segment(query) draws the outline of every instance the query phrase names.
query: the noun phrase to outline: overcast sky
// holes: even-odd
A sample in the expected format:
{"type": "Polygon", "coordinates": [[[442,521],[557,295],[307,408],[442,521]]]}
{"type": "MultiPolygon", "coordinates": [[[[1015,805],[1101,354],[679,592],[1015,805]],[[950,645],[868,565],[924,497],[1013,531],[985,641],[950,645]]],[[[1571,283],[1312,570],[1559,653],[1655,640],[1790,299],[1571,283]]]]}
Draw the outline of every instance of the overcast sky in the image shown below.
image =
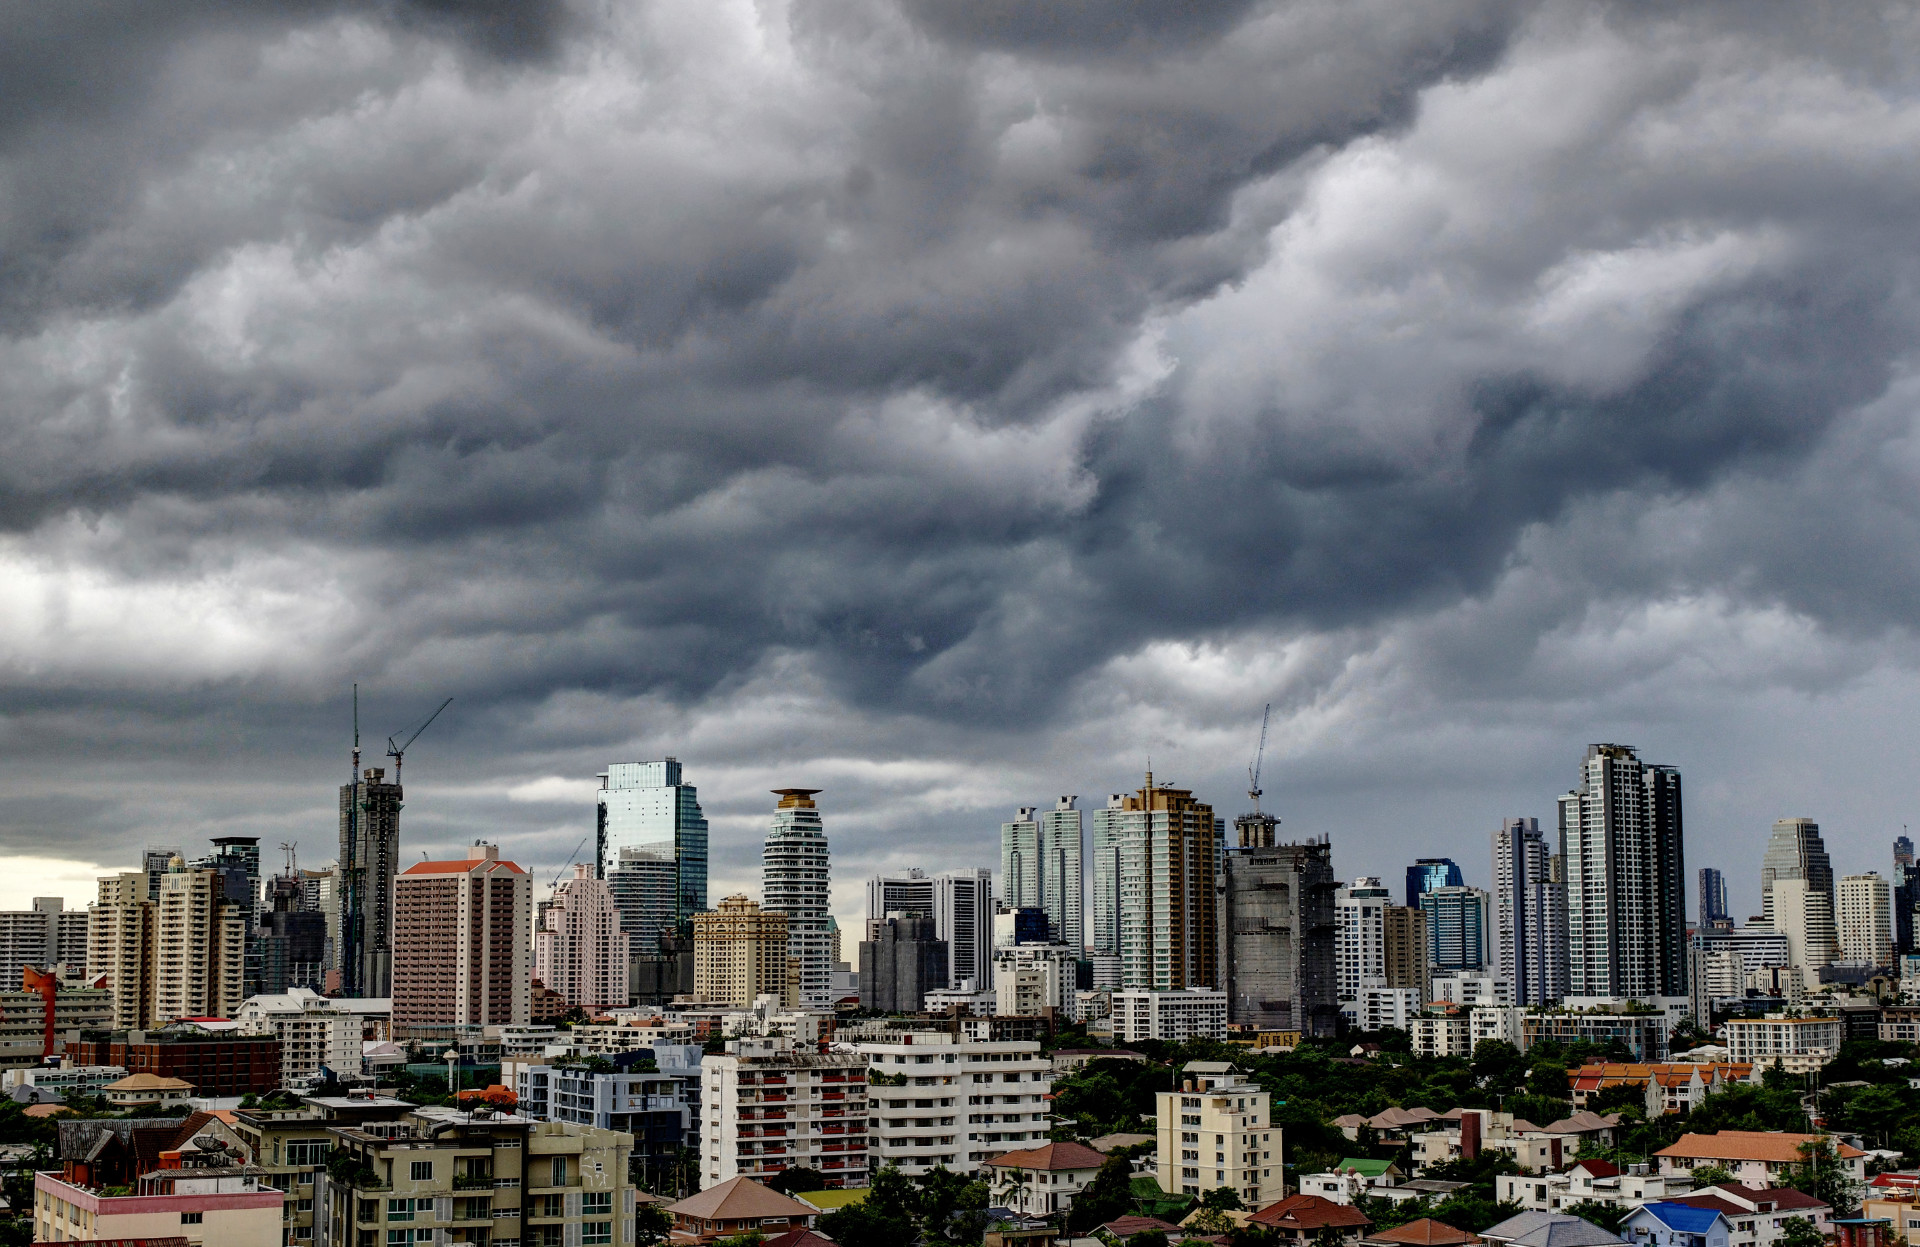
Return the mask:
{"type": "Polygon", "coordinates": [[[1757,907],[1759,850],[1775,817],[1816,817],[1841,869],[1888,869],[1890,839],[1912,820],[1920,665],[1920,463],[1913,345],[1920,297],[1920,10],[1908,4],[1258,0],[0,0],[0,835],[14,855],[0,903],[52,892],[80,903],[145,845],[251,833],[330,861],[356,680],[370,744],[456,699],[408,756],[405,856],[488,838],[550,880],[593,826],[593,774],[610,762],[678,755],[714,823],[713,899],[757,884],[772,787],[820,787],[845,923],[873,869],[993,863],[1012,807],[1136,787],[1145,768],[1238,814],[1264,703],[1274,704],[1263,784],[1288,833],[1331,836],[1343,878],[1445,853],[1488,882],[1488,833],[1506,815],[1550,819],[1589,741],[1627,742],[1685,774],[1688,865],[1727,869],[1737,912],[1757,907]]]}

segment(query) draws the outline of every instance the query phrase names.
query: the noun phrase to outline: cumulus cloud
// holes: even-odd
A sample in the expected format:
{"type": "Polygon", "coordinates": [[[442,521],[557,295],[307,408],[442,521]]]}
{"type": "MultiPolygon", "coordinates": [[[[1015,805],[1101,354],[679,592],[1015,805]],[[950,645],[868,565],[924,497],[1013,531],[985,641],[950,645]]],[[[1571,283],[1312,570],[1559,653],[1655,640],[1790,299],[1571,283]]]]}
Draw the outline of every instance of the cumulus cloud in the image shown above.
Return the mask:
{"type": "MultiPolygon", "coordinates": [[[[1810,748],[1796,724],[1907,726],[1885,694],[1914,671],[1913,186],[1920,97],[1907,69],[1919,32],[1899,11],[1502,0],[941,5],[905,0],[447,4],[228,2],[24,11],[0,74],[0,713],[10,748],[0,836],[18,851],[129,860],[140,843],[248,829],[326,857],[350,683],[363,683],[372,738],[455,696],[410,771],[409,852],[488,835],[544,868],[565,862],[606,761],[675,752],[702,786],[717,829],[716,888],[749,884],[769,786],[826,786],[844,878],[881,863],[991,861],[1000,806],[1131,783],[1147,762],[1236,809],[1260,704],[1277,704],[1273,765],[1306,831],[1336,830],[1344,869],[1392,870],[1421,790],[1446,794],[1431,842],[1478,864],[1482,831],[1509,812],[1545,814],[1585,740],[1629,736],[1690,770],[1703,852],[1730,851],[1776,789],[1734,781],[1810,748]],[[83,49],[76,73],[48,73],[53,48],[83,49]]],[[[1899,798],[1844,758],[1806,790],[1858,820],[1861,865],[1897,819],[1899,798]]]]}

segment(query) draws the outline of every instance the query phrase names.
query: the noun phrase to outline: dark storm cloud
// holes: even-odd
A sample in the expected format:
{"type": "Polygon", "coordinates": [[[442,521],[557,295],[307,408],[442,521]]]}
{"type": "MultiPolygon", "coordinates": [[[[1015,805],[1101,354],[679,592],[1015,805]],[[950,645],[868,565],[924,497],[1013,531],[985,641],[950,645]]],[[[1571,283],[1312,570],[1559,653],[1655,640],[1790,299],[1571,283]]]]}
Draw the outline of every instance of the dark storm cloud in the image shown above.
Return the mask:
{"type": "MultiPolygon", "coordinates": [[[[451,843],[480,823],[542,845],[575,815],[516,784],[584,772],[580,752],[696,747],[746,793],[778,762],[835,773],[856,858],[1016,754],[1047,757],[1049,729],[1103,750],[1098,724],[1174,705],[1201,724],[1228,703],[1182,689],[1218,650],[1244,666],[1296,647],[1239,701],[1275,699],[1306,721],[1362,674],[1412,654],[1409,701],[1482,682],[1520,691],[1603,678],[1558,648],[1607,602],[1622,636],[1648,602],[1712,600],[1731,615],[1788,608],[1816,628],[1877,645],[1920,595],[1911,561],[1910,420],[1897,395],[1914,329],[1910,209],[1920,122],[1898,14],[1788,6],[1332,2],[890,4],[235,4],[28,7],[0,63],[0,517],[5,575],[2,710],[21,759],[102,753],[248,770],[200,812],[214,823],[325,821],[346,683],[362,678],[392,720],[450,694],[443,788],[416,825],[451,843]]],[[[165,833],[175,809],[129,772],[65,815],[60,784],[23,788],[6,827],[64,819],[84,846],[165,833]]]]}

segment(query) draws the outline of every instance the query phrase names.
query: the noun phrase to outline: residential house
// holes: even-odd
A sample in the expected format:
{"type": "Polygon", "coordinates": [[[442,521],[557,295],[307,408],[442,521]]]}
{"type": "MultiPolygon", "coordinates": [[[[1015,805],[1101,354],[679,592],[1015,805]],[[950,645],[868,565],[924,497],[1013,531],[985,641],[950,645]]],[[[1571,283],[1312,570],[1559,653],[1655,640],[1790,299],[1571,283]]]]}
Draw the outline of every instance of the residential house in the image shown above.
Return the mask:
{"type": "Polygon", "coordinates": [[[1392,1188],[1405,1179],[1405,1173],[1391,1159],[1345,1158],[1331,1171],[1301,1176],[1298,1183],[1300,1193],[1313,1194],[1344,1204],[1353,1204],[1359,1197],[1379,1195],[1382,1188],[1392,1188]]]}
{"type": "MultiPolygon", "coordinates": [[[[1791,1168],[1803,1160],[1801,1149],[1829,1136],[1783,1132],[1722,1131],[1715,1134],[1684,1133],[1678,1141],[1655,1154],[1663,1174],[1688,1171],[1702,1164],[1725,1168],[1737,1182],[1754,1187],[1771,1188],[1788,1176],[1791,1168]]],[[[1864,1182],[1865,1152],[1836,1140],[1832,1141],[1848,1176],[1855,1182],[1864,1182]]]]}
{"type": "Polygon", "coordinates": [[[1653,1174],[1643,1165],[1633,1165],[1625,1172],[1609,1161],[1583,1160],[1564,1173],[1501,1175],[1495,1178],[1496,1198],[1532,1211],[1559,1212],[1576,1203],[1593,1202],[1619,1209],[1633,1208],[1651,1200],[1660,1200],[1692,1191],[1694,1185],[1689,1174],[1653,1174]]]}
{"type": "Polygon", "coordinates": [[[1625,1240],[1581,1218],[1565,1214],[1528,1211],[1494,1225],[1481,1232],[1481,1240],[1496,1247],[1619,1247],[1625,1240]]]}
{"type": "Polygon", "coordinates": [[[1754,1188],[1735,1183],[1726,1183],[1664,1201],[1720,1211],[1729,1221],[1729,1247],[1770,1247],[1784,1234],[1789,1223],[1795,1219],[1810,1220],[1823,1235],[1829,1234],[1833,1223],[1831,1207],[1814,1198],[1791,1188],[1754,1188]]]}
{"type": "Polygon", "coordinates": [[[195,1089],[193,1085],[183,1080],[146,1073],[135,1073],[107,1084],[101,1092],[115,1109],[154,1108],[184,1112],[192,1111],[188,1101],[195,1089]]]}
{"type": "Polygon", "coordinates": [[[1483,1242],[1478,1236],[1432,1218],[1421,1218],[1395,1228],[1376,1232],[1362,1239],[1359,1247],[1468,1247],[1483,1242]]]}
{"type": "Polygon", "coordinates": [[[1107,1158],[1100,1152],[1078,1142],[1053,1142],[1037,1148],[1012,1151],[989,1159],[986,1163],[990,1173],[990,1197],[992,1204],[1026,1216],[1047,1217],[1069,1210],[1078,1191],[1091,1181],[1107,1158]]]}
{"type": "Polygon", "coordinates": [[[741,1174],[666,1207],[675,1220],[670,1242],[674,1244],[708,1244],[720,1239],[756,1232],[770,1236],[811,1228],[818,1213],[814,1207],[765,1187],[750,1177],[741,1174]]]}
{"type": "Polygon", "coordinates": [[[1570,1095],[1576,1108],[1587,1108],[1595,1094],[1621,1085],[1642,1088],[1649,1117],[1690,1111],[1704,1101],[1707,1095],[1723,1089],[1731,1082],[1758,1083],[1759,1071],[1750,1062],[1705,1064],[1685,1063],[1642,1064],[1591,1063],[1569,1072],[1570,1095]]]}
{"type": "Polygon", "coordinates": [[[1272,1230],[1282,1242],[1300,1244],[1312,1242],[1325,1228],[1337,1230],[1344,1242],[1355,1246],[1372,1226],[1372,1221],[1356,1208],[1311,1194],[1295,1194],[1261,1209],[1249,1219],[1249,1224],[1272,1230]]]}
{"type": "Polygon", "coordinates": [[[1730,1247],[1732,1239],[1732,1220],[1720,1209],[1666,1201],[1652,1201],[1632,1209],[1621,1221],[1621,1235],[1637,1247],[1730,1247]]]}

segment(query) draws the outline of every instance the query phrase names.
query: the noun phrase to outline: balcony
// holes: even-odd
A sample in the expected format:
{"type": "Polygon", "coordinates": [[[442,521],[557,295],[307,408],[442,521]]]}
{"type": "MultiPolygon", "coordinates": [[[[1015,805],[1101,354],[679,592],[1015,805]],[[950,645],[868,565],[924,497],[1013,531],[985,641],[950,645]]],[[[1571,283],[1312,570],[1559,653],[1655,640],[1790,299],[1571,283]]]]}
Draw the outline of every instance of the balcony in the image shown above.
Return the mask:
{"type": "Polygon", "coordinates": [[[494,1185],[494,1180],[491,1175],[456,1174],[453,1180],[453,1190],[491,1190],[494,1185]]]}

